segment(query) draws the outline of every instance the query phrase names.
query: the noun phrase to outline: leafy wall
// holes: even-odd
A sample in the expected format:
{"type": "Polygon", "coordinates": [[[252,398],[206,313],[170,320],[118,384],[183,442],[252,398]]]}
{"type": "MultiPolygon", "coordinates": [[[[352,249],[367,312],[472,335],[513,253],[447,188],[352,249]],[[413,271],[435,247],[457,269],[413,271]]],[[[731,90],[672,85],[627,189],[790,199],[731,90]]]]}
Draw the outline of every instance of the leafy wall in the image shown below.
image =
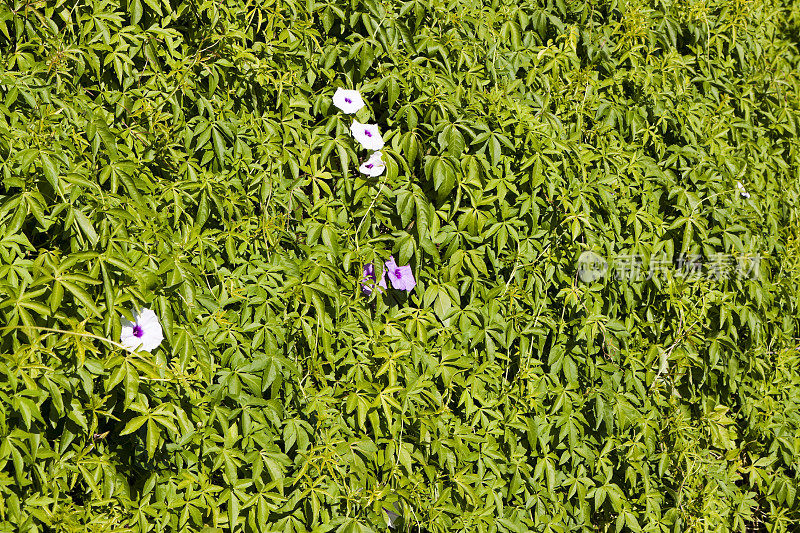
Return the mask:
{"type": "Polygon", "coordinates": [[[798,354],[798,147],[800,7],[780,0],[404,1],[1,0],[0,9],[0,515],[4,531],[200,531],[207,527],[241,531],[383,531],[387,509],[397,502],[405,527],[442,531],[752,531],[791,532],[800,525],[800,359],[798,354]],[[365,155],[349,134],[350,119],[330,105],[334,88],[359,88],[386,140],[386,174],[370,179],[356,170],[365,155]],[[142,305],[156,311],[167,339],[151,353],[120,350],[121,316],[142,305]],[[361,293],[362,265],[381,264],[391,255],[412,267],[417,284],[412,292],[361,293]],[[608,260],[641,259],[642,276],[607,275],[584,283],[576,263],[584,250],[608,260]],[[757,256],[760,268],[718,275],[716,264],[757,256]]]}

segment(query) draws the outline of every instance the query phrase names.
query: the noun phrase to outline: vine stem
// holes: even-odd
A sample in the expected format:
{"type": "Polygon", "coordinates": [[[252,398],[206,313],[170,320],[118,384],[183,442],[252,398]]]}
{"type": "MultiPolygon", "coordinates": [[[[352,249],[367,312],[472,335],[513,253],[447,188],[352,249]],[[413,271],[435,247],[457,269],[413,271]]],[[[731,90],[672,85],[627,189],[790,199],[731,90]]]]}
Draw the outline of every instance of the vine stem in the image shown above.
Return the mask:
{"type": "MultiPolygon", "coordinates": [[[[117,347],[123,350],[130,351],[129,349],[120,343],[111,340],[107,338],[89,333],[64,330],[54,328],[50,328],[35,326],[6,326],[1,329],[3,330],[18,329],[32,329],[49,333],[55,333],[73,335],[80,337],[90,338],[105,342],[115,347],[117,347]]],[[[171,378],[156,378],[145,376],[140,376],[140,379],[147,381],[161,381],[165,382],[174,380],[171,378]]]]}
{"type": "Polygon", "coordinates": [[[36,326],[7,326],[0,328],[1,330],[20,329],[31,329],[51,333],[55,333],[79,336],[80,337],[91,338],[102,341],[124,350],[129,350],[123,345],[104,337],[89,333],[65,330],[36,326]]]}
{"type": "Polygon", "coordinates": [[[378,191],[370,204],[366,212],[357,227],[355,236],[356,242],[356,249],[359,250],[359,233],[362,226],[366,218],[370,213],[378,198],[381,195],[388,171],[385,171],[384,174],[379,183],[378,191]]]}

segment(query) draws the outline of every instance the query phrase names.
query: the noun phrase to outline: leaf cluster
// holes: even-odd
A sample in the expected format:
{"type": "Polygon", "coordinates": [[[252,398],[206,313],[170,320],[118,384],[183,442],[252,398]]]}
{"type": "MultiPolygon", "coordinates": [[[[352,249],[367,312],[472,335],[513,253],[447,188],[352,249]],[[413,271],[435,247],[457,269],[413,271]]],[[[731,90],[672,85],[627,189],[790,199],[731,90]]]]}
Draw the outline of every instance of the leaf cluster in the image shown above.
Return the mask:
{"type": "Polygon", "coordinates": [[[799,232],[800,7],[780,0],[490,0],[318,0],[0,0],[0,531],[199,531],[366,532],[386,529],[388,508],[402,515],[394,527],[435,532],[568,532],[794,531],[800,523],[800,387],[799,232]],[[359,89],[368,103],[364,118],[381,125],[387,173],[374,179],[357,174],[363,156],[330,100],[336,86],[359,89]],[[152,355],[119,349],[120,319],[142,305],[157,311],[167,339],[152,355]],[[408,296],[361,293],[362,265],[381,265],[390,255],[413,268],[417,286],[408,296]],[[642,276],[580,280],[577,261],[587,251],[612,262],[641,258],[642,276]],[[761,258],[745,275],[720,275],[719,258],[761,258]],[[700,276],[682,275],[681,260],[696,257],[700,276]]]}

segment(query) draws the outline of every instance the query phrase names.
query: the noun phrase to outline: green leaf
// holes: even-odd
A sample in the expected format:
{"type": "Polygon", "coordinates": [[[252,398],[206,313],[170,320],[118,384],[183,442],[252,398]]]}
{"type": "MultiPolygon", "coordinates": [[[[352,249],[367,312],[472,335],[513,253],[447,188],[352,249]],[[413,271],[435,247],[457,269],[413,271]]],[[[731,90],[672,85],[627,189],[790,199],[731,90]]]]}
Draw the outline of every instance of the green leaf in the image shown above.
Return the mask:
{"type": "Polygon", "coordinates": [[[149,420],[147,416],[137,416],[129,421],[126,425],[124,429],[120,433],[120,435],[125,435],[130,434],[138,430],[143,424],[149,420]]]}
{"type": "Polygon", "coordinates": [[[93,314],[99,317],[102,316],[99,310],[95,304],[92,297],[86,291],[78,285],[69,281],[63,279],[58,282],[65,288],[88,310],[93,314]]]}
{"type": "Polygon", "coordinates": [[[39,152],[39,156],[42,162],[42,166],[45,177],[50,184],[54,191],[59,191],[59,170],[57,165],[45,152],[39,152]]]}
{"type": "Polygon", "coordinates": [[[225,144],[222,134],[218,131],[216,127],[213,127],[211,131],[212,131],[212,136],[214,151],[218,161],[222,165],[224,164],[225,144]]]}

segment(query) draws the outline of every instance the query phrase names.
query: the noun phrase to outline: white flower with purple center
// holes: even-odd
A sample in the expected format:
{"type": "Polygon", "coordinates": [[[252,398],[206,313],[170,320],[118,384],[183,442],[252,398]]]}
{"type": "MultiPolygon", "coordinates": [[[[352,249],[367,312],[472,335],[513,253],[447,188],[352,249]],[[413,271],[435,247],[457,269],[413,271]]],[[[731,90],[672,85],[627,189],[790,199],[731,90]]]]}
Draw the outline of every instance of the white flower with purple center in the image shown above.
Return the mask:
{"type": "Polygon", "coordinates": [[[416,284],[411,267],[409,266],[398,266],[391,255],[390,258],[385,264],[387,274],[394,289],[410,291],[413,290],[416,284]]]}
{"type": "Polygon", "coordinates": [[[750,196],[749,192],[747,192],[745,188],[740,181],[737,181],[737,188],[739,191],[740,195],[744,198],[750,198],[750,196]]]}
{"type": "Polygon", "coordinates": [[[377,286],[383,289],[387,289],[386,278],[386,271],[384,271],[379,282],[377,281],[377,277],[373,263],[368,264],[364,265],[363,271],[362,288],[363,294],[369,295],[372,293],[377,282],[377,286]]]}
{"type": "Polygon", "coordinates": [[[354,119],[350,129],[353,136],[362,146],[364,148],[371,150],[379,150],[383,148],[385,143],[381,135],[377,124],[363,124],[354,119]]]}
{"type": "Polygon", "coordinates": [[[139,349],[150,352],[159,346],[164,338],[162,328],[156,315],[151,309],[143,308],[140,312],[132,311],[134,322],[131,322],[123,317],[121,319],[122,326],[120,343],[129,350],[134,351],[139,349]]]}
{"type": "Polygon", "coordinates": [[[370,157],[370,158],[359,167],[360,172],[369,176],[374,177],[380,176],[385,171],[385,164],[382,159],[382,153],[379,151],[375,151],[370,157]]]}
{"type": "Polygon", "coordinates": [[[342,111],[348,114],[353,114],[360,110],[365,104],[358,90],[351,90],[340,88],[337,89],[333,97],[333,104],[342,111]]]}

